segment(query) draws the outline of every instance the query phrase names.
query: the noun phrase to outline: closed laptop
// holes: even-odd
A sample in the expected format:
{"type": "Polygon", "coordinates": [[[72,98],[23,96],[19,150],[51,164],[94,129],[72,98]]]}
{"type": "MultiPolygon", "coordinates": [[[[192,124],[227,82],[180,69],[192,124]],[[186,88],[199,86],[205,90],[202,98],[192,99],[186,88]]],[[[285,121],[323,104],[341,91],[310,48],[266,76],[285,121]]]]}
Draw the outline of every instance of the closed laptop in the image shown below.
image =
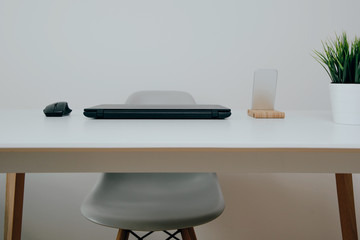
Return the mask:
{"type": "Polygon", "coordinates": [[[100,119],[223,119],[228,117],[232,114],[230,109],[220,105],[200,105],[196,104],[182,105],[144,105],[122,104],[105,104],[83,109],[85,117],[100,119]]]}

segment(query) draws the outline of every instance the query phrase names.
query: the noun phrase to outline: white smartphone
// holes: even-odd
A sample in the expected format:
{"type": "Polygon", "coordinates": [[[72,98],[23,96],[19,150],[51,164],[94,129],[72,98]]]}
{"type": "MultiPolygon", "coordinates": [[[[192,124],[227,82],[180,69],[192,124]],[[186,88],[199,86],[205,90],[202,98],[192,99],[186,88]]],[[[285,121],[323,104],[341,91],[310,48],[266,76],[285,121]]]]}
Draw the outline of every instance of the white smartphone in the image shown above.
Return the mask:
{"type": "Polygon", "coordinates": [[[274,110],[276,91],[277,80],[278,72],[276,69],[262,69],[255,71],[254,76],[253,88],[252,103],[252,110],[274,110]]]}

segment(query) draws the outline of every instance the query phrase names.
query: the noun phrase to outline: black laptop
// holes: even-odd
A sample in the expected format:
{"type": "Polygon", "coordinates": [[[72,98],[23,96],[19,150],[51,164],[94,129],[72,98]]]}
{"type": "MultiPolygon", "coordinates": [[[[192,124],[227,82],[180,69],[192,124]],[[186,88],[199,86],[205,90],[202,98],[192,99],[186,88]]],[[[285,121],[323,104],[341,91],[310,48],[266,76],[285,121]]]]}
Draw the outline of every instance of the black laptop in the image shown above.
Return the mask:
{"type": "Polygon", "coordinates": [[[83,109],[85,117],[100,119],[223,119],[229,117],[231,114],[231,110],[225,107],[218,105],[200,105],[196,104],[182,105],[144,105],[122,104],[105,104],[83,109]]]}

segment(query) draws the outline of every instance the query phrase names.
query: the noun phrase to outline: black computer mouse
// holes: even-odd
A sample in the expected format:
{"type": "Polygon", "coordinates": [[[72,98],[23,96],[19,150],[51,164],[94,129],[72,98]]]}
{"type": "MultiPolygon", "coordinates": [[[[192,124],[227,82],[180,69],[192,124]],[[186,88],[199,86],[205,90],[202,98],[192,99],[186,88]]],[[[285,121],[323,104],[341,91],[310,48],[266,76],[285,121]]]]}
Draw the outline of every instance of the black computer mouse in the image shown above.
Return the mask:
{"type": "Polygon", "coordinates": [[[51,104],[45,107],[45,108],[43,111],[47,117],[58,117],[66,115],[69,115],[72,110],[68,107],[68,103],[66,102],[57,102],[52,104],[51,104]]]}

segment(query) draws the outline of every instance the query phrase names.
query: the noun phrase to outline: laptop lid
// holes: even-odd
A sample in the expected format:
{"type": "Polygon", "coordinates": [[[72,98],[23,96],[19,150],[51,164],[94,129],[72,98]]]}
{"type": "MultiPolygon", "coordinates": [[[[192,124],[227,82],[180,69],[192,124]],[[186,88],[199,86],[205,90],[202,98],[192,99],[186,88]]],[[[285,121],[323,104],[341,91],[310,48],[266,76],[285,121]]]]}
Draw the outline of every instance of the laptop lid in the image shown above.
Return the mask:
{"type": "Polygon", "coordinates": [[[196,104],[182,105],[151,105],[115,104],[104,104],[84,109],[84,115],[87,117],[99,119],[223,119],[228,117],[232,114],[230,109],[220,105],[200,105],[196,104]]]}

